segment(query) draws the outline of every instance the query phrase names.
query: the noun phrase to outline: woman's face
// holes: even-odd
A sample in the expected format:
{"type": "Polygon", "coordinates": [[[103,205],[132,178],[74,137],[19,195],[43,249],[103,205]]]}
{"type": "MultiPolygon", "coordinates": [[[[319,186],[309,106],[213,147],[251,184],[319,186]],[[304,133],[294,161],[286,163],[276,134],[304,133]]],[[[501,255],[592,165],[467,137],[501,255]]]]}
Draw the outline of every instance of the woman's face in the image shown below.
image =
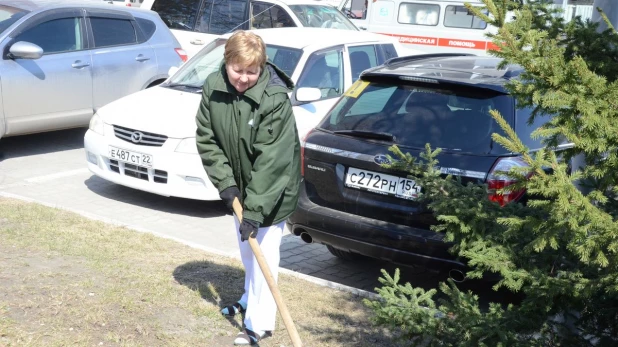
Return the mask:
{"type": "Polygon", "coordinates": [[[233,64],[226,65],[226,69],[229,81],[235,88],[239,93],[243,93],[247,90],[254,86],[257,82],[261,71],[261,68],[257,65],[244,66],[236,63],[231,63],[233,64]]]}

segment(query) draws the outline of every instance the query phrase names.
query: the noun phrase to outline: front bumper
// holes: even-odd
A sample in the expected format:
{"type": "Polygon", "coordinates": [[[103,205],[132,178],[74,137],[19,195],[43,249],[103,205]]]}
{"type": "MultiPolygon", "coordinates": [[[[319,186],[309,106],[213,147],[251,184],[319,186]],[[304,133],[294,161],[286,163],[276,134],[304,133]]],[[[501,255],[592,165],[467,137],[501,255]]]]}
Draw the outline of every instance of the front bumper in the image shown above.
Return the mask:
{"type": "Polygon", "coordinates": [[[465,265],[447,251],[451,245],[443,242],[443,235],[432,231],[387,222],[368,218],[317,205],[308,199],[303,183],[301,186],[300,197],[298,207],[288,221],[288,225],[293,234],[298,236],[304,233],[309,234],[314,242],[325,244],[343,250],[404,265],[420,265],[430,268],[443,270],[458,269],[465,269],[465,265]]]}
{"type": "Polygon", "coordinates": [[[84,144],[89,171],[106,180],[132,188],[164,196],[186,198],[200,200],[219,200],[218,190],[212,185],[205,172],[198,154],[191,154],[175,152],[176,146],[180,143],[181,139],[168,138],[161,147],[141,146],[120,139],[116,137],[112,126],[105,124],[105,137],[88,129],[84,139],[84,144]],[[153,155],[153,164],[151,168],[136,166],[109,159],[109,145],[132,151],[153,155]]]}

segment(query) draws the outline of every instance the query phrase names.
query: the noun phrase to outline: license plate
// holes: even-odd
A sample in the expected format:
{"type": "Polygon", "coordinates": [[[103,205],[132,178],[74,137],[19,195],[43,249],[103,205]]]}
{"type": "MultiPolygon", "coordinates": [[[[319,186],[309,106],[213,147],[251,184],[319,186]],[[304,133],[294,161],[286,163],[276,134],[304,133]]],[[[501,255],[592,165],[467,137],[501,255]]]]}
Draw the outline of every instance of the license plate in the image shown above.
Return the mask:
{"type": "Polygon", "coordinates": [[[422,188],[413,180],[407,178],[403,178],[391,175],[353,168],[349,168],[345,180],[345,186],[372,192],[384,195],[391,195],[400,198],[412,200],[417,198],[422,188]]]}
{"type": "Polygon", "coordinates": [[[127,163],[150,168],[153,163],[153,158],[151,155],[132,151],[111,146],[109,146],[109,158],[113,159],[127,163]]]}

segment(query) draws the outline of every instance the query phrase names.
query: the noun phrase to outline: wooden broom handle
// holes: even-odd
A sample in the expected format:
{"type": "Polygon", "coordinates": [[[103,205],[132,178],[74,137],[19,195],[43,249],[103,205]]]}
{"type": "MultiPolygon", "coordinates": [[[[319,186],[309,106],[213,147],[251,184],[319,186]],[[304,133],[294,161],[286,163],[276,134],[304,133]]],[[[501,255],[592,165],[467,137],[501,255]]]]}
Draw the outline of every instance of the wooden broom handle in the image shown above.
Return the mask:
{"type": "MultiPolygon", "coordinates": [[[[252,237],[249,237],[248,241],[251,248],[272,294],[294,347],[301,347],[302,343],[299,335],[275,281],[271,273],[266,260],[256,239],[252,237]]],[[[242,206],[236,197],[233,202],[233,210],[241,224],[243,212],[242,206]]]]}

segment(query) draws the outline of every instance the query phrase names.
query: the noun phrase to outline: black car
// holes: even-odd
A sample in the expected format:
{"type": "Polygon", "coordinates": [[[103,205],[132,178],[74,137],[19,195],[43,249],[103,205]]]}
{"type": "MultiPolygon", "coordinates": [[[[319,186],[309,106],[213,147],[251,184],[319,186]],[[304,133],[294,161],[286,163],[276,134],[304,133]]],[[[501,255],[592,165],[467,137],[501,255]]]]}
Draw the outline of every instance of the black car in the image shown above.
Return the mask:
{"type": "Polygon", "coordinates": [[[436,221],[435,216],[414,199],[422,188],[404,174],[385,169],[380,165],[387,161],[388,148],[396,143],[402,151],[418,157],[426,143],[443,150],[438,158],[442,173],[461,177],[463,182],[485,183],[488,187],[488,198],[503,205],[523,198],[524,191],[501,195],[495,191],[511,183],[503,176],[497,176],[495,171],[507,171],[512,167],[526,165],[523,161],[493,141],[490,134],[503,132],[488,112],[497,109],[516,131],[524,143],[531,149],[542,147],[540,140],[532,140],[529,134],[547,119],[538,116],[534,124],[527,124],[532,109],[517,109],[514,98],[504,89],[505,82],[521,73],[521,69],[514,65],[502,70],[496,69],[500,59],[459,54],[432,54],[391,59],[381,66],[365,71],[358,82],[344,95],[316,128],[305,137],[302,149],[303,181],[298,209],[288,221],[290,230],[305,241],[325,244],[333,255],[349,259],[359,254],[403,264],[417,264],[440,269],[463,269],[464,265],[447,252],[450,245],[443,242],[443,235],[429,229],[436,221]]]}

